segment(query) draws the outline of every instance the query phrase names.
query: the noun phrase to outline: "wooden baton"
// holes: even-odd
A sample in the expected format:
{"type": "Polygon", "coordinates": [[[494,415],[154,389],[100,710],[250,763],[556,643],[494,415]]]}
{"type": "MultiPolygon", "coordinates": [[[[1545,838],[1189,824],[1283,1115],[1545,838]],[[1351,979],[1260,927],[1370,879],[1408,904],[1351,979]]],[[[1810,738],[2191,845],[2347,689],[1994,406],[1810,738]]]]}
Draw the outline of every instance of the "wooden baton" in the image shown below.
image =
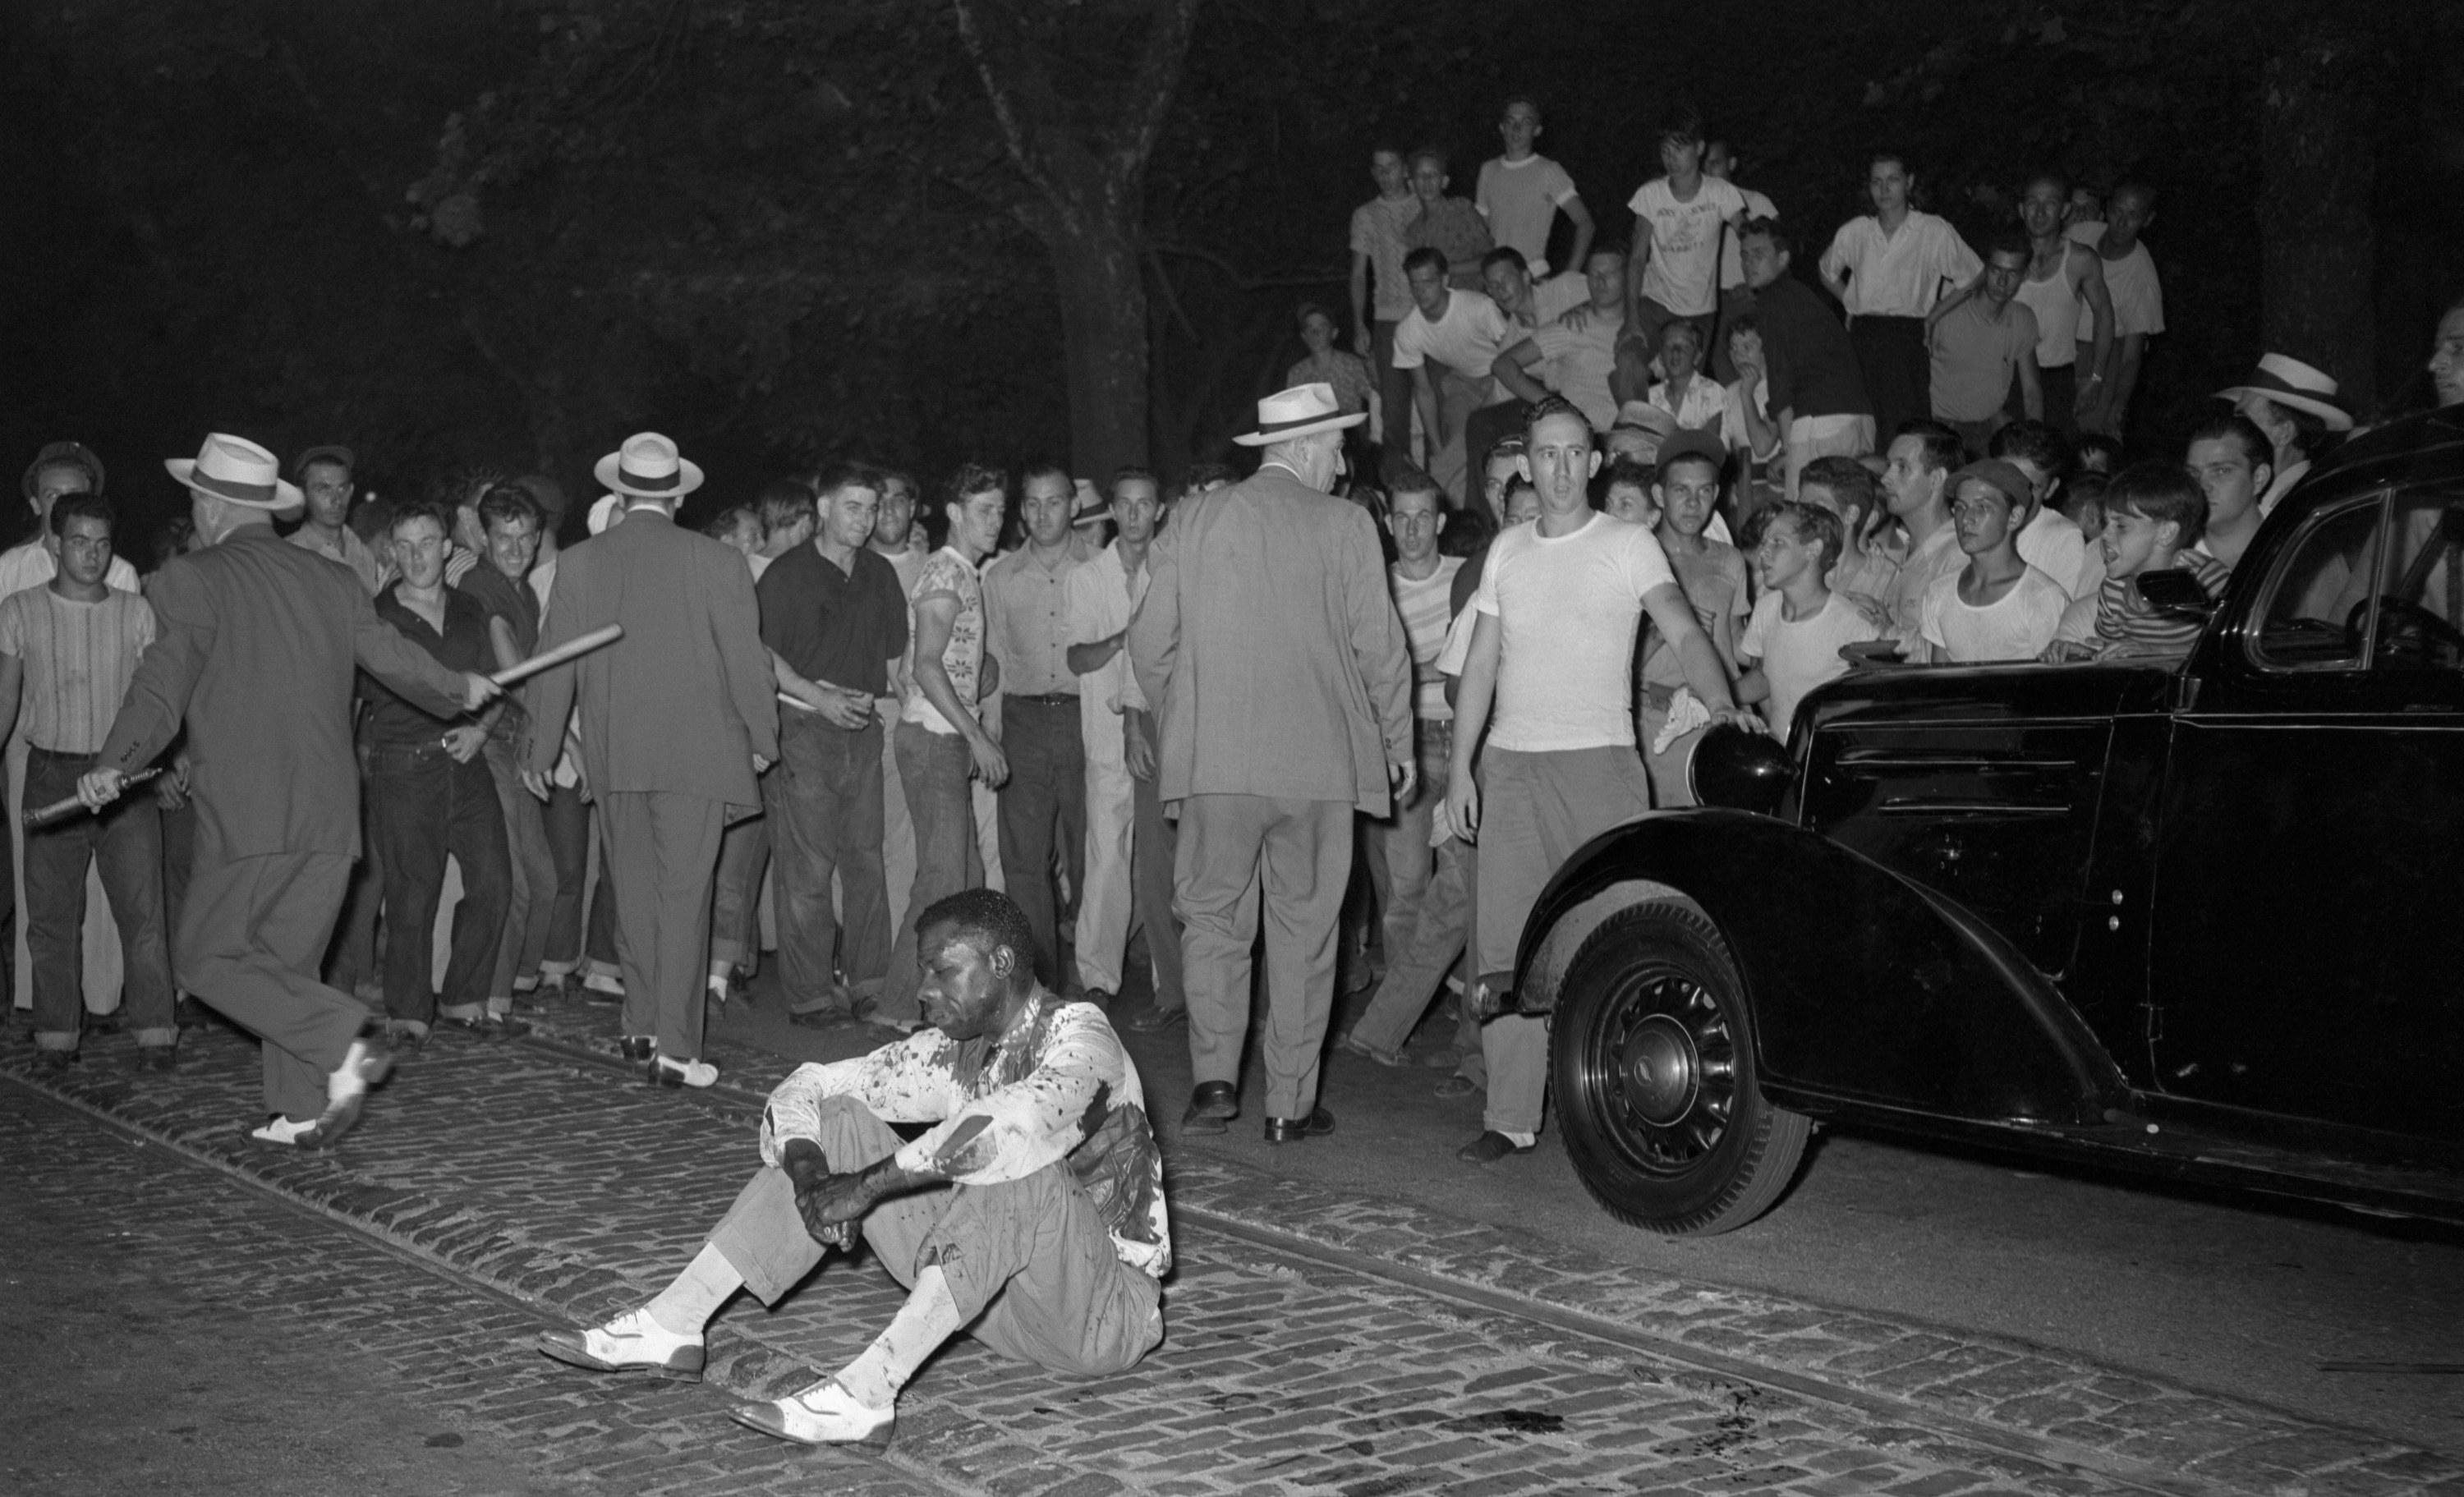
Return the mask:
{"type": "MultiPolygon", "coordinates": [[[[84,804],[78,797],[73,795],[49,804],[27,810],[22,817],[23,826],[30,830],[40,828],[86,810],[84,804]]],[[[163,771],[160,765],[124,777],[122,781],[122,791],[159,776],[163,771]]]]}
{"type": "Polygon", "coordinates": [[[610,624],[582,634],[563,644],[492,674],[489,679],[500,688],[510,686],[530,676],[615,642],[625,634],[620,624],[610,624]]]}

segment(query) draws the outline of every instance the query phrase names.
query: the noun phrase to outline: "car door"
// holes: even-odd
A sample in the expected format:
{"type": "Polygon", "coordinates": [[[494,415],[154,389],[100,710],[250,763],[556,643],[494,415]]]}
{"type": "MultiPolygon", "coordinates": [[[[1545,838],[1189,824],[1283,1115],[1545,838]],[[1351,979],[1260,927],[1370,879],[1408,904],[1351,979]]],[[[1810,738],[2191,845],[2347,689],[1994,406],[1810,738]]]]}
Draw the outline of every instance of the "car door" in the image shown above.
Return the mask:
{"type": "Polygon", "coordinates": [[[2361,1127],[2455,1139],[2464,1128],[2464,487],[2449,481],[2386,488],[2321,506],[2264,560],[2269,574],[2244,612],[2204,640],[2174,724],[2159,820],[2150,947],[2149,1048],[2158,1087],[2185,1098],[2361,1127]]]}

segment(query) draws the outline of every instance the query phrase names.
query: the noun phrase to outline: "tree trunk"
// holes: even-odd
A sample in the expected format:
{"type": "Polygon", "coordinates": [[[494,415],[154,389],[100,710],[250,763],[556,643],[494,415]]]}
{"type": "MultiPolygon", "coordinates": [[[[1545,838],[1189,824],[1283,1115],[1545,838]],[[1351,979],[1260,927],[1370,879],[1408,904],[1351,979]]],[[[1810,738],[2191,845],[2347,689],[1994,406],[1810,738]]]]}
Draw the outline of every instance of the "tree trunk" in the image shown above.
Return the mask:
{"type": "Polygon", "coordinates": [[[2267,174],[2261,196],[2264,337],[2267,348],[2319,366],[2341,382],[2343,403],[2358,411],[2372,404],[2375,383],[2375,312],[2372,291],[2375,240],[2372,216],[2375,144],[2371,87],[2383,74],[2363,31],[2327,16],[2308,20],[2268,62],[2263,77],[2262,137],[2267,174]]]}
{"type": "Polygon", "coordinates": [[[1045,234],[1056,274],[1063,327],[1067,385],[1070,413],[1072,472],[1105,489],[1117,467],[1148,464],[1149,346],[1147,292],[1141,275],[1137,204],[1108,201],[1109,193],[1092,202],[1083,201],[1073,235],[1053,225],[1045,234]]]}

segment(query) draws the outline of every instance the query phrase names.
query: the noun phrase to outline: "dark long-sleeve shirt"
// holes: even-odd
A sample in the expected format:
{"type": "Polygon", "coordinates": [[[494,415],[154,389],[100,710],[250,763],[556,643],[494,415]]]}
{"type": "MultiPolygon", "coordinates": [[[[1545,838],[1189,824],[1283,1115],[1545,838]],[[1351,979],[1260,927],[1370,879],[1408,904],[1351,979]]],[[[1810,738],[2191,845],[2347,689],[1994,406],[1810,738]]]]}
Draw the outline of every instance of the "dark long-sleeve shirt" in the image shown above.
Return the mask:
{"type": "MultiPolygon", "coordinates": [[[[477,602],[454,587],[443,588],[445,627],[441,632],[399,598],[400,582],[389,584],[373,600],[376,614],[450,671],[484,674],[495,669],[487,614],[477,602]]],[[[371,706],[360,732],[367,742],[390,745],[432,744],[464,718],[459,708],[442,717],[422,703],[394,690],[364,670],[358,679],[358,692],[371,706]]]]}
{"type": "Polygon", "coordinates": [[[1768,406],[1774,413],[1786,408],[1798,418],[1874,414],[1862,379],[1861,369],[1843,325],[1815,292],[1789,275],[1784,275],[1756,292],[1755,316],[1762,332],[1768,363],[1768,406]]]}

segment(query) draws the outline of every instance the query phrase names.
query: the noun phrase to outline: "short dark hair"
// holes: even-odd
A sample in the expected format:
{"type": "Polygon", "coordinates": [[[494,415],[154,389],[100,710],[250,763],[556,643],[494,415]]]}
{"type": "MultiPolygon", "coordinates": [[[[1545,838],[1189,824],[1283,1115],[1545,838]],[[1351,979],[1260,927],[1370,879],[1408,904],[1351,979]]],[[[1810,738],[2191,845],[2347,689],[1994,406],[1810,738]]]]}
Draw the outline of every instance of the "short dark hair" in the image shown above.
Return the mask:
{"type": "Polygon", "coordinates": [[[50,530],[56,537],[65,537],[67,520],[80,517],[101,520],[115,535],[117,530],[117,512],[110,500],[101,494],[88,491],[61,495],[55,501],[49,517],[50,530]]]}
{"type": "Polygon", "coordinates": [[[1009,493],[1006,475],[1002,470],[976,462],[962,463],[953,473],[945,485],[944,499],[946,505],[962,505],[970,496],[986,492],[999,492],[1006,504],[1009,493]]]}
{"type": "Polygon", "coordinates": [[[1681,317],[1671,319],[1661,325],[1655,342],[1663,346],[1670,334],[1681,332],[1691,339],[1698,355],[1705,350],[1707,339],[1703,326],[1691,319],[1681,317]]]}
{"type": "Polygon", "coordinates": [[[1425,144],[1411,151],[1406,159],[1407,167],[1414,168],[1424,159],[1434,162],[1441,173],[1450,173],[1450,159],[1447,152],[1441,147],[1434,144],[1425,144]]]}
{"type": "Polygon", "coordinates": [[[1947,425],[1928,418],[1912,418],[1902,422],[1894,434],[1894,441],[1903,436],[1915,436],[1921,439],[1924,465],[1927,470],[1947,473],[1961,465],[1965,457],[1965,451],[1958,433],[1947,425]]]}
{"type": "Polygon", "coordinates": [[[397,502],[387,520],[386,534],[397,537],[407,523],[425,518],[436,524],[441,535],[451,536],[451,530],[445,508],[431,499],[421,498],[397,502]]]}
{"type": "Polygon", "coordinates": [[[539,509],[528,491],[513,482],[492,485],[481,497],[477,507],[478,517],[483,528],[490,524],[511,524],[518,521],[527,522],[537,529],[541,524],[539,509]]]}
{"type": "Polygon", "coordinates": [[[799,480],[784,478],[773,482],[762,490],[756,502],[766,536],[791,528],[803,520],[816,517],[816,499],[814,491],[799,480]]]}
{"type": "Polygon", "coordinates": [[[1442,486],[1429,473],[1419,466],[1403,461],[1393,470],[1388,486],[1389,500],[1406,494],[1434,494],[1439,495],[1442,506],[1444,501],[1442,486]]]}
{"type": "Polygon", "coordinates": [[[2177,546],[2188,547],[2202,538],[2208,511],[2204,491],[2190,473],[2181,465],[2158,461],[2140,461],[2116,473],[2102,495],[2106,513],[2134,513],[2155,522],[2172,521],[2179,527],[2177,546]]]}
{"type": "Polygon", "coordinates": [[[1500,106],[1501,116],[1518,103],[1529,107],[1537,117],[1545,118],[1545,112],[1533,98],[1526,94],[1515,94],[1507,97],[1500,106]]]}
{"type": "Polygon", "coordinates": [[[2058,195],[2067,202],[2072,185],[2066,175],[2057,169],[2047,167],[2033,171],[2023,179],[2020,185],[2022,197],[2038,183],[2050,183],[2057,187],[2058,195]]]}
{"type": "Polygon", "coordinates": [[[1431,246],[1421,246],[1407,253],[1402,262],[1406,277],[1416,269],[1424,266],[1432,267],[1443,277],[1450,269],[1448,257],[1444,252],[1431,246]]]}
{"type": "Polygon", "coordinates": [[[1552,393],[1529,406],[1524,424],[1523,432],[1527,448],[1530,434],[1543,420],[1569,415],[1583,427],[1588,438],[1591,434],[1590,419],[1579,408],[1562,395],[1552,393]]]}
{"type": "Polygon", "coordinates": [[[1529,261],[1519,250],[1510,246],[1500,246],[1490,250],[1482,257],[1481,266],[1483,272],[1499,265],[1508,265],[1518,272],[1528,275],[1529,272],[1529,261]]]}
{"type": "Polygon", "coordinates": [[[914,928],[920,940],[923,934],[944,924],[952,926],[957,935],[985,942],[984,955],[989,958],[995,951],[1006,948],[1012,956],[1010,981],[1013,992],[1034,981],[1037,950],[1034,933],[1023,909],[1007,893],[977,887],[950,894],[926,907],[917,917],[914,928]]]}
{"type": "Polygon", "coordinates": [[[879,473],[885,495],[890,484],[894,481],[905,483],[913,495],[921,495],[921,488],[913,474],[902,469],[885,468],[879,473]]]}
{"type": "Polygon", "coordinates": [[[1844,527],[1840,518],[1823,507],[1799,500],[1784,500],[1760,510],[1764,530],[1771,522],[1784,518],[1793,523],[1800,540],[1819,541],[1823,551],[1823,569],[1825,573],[1840,560],[1844,541],[1844,527]]]}
{"type": "Polygon", "coordinates": [[[722,509],[702,526],[702,534],[710,538],[722,539],[743,523],[749,521],[766,538],[766,529],[762,524],[759,512],[751,505],[737,504],[722,509]]]}
{"type": "Polygon", "coordinates": [[[1620,455],[1610,462],[1604,470],[1601,481],[1601,492],[1603,495],[1616,487],[1622,486],[1639,488],[1648,497],[1657,479],[1656,469],[1630,456],[1620,455]]]}
{"type": "Polygon", "coordinates": [[[1296,325],[1304,325],[1312,315],[1325,317],[1331,326],[1340,329],[1342,322],[1331,309],[1316,300],[1305,300],[1298,304],[1295,315],[1296,325]]]}
{"type": "Polygon", "coordinates": [[[354,475],[352,461],[338,451],[326,450],[313,452],[299,462],[297,471],[300,480],[305,484],[309,470],[320,466],[327,466],[339,469],[346,481],[354,475]]]}
{"type": "Polygon", "coordinates": [[[2091,453],[2101,454],[2105,458],[2107,466],[2104,472],[2108,473],[2118,471],[2124,450],[2119,440],[2105,433],[2089,431],[2080,433],[2075,444],[2075,461],[2084,472],[2095,472],[2084,467],[2091,453]]]}
{"type": "Polygon", "coordinates": [[[1075,478],[1067,466],[1051,458],[1038,458],[1027,463],[1021,472],[1019,482],[1022,496],[1027,485],[1038,479],[1057,477],[1074,493],[1075,478]]]}
{"type": "Polygon", "coordinates": [[[1115,470],[1109,481],[1106,492],[1108,495],[1116,495],[1121,485],[1129,481],[1144,481],[1155,486],[1158,498],[1161,498],[1161,484],[1152,470],[1136,465],[1123,465],[1115,470]]]}
{"type": "Polygon", "coordinates": [[[2029,239],[2014,230],[2007,229],[1995,231],[1988,240],[1984,258],[1989,262],[1995,254],[2013,254],[2021,257],[2024,271],[2033,260],[2034,251],[2029,239]]]}
{"type": "Polygon", "coordinates": [[[824,465],[815,473],[810,491],[816,501],[832,496],[847,488],[869,488],[878,493],[884,478],[879,470],[868,463],[854,460],[838,460],[824,465]]]}
{"type": "Polygon", "coordinates": [[[1761,331],[1757,316],[1752,311],[1739,312],[1726,320],[1720,332],[1725,343],[1731,343],[1738,335],[1749,333],[1759,335],[1761,331]]]}
{"type": "Polygon", "coordinates": [[[2073,450],[2070,442],[2058,429],[2042,420],[2029,418],[2011,422],[1993,434],[1989,442],[1987,455],[1996,458],[2014,457],[2028,461],[2056,482],[2066,479],[2073,465],[2073,450]]]}
{"type": "Polygon", "coordinates": [[[1440,536],[1439,547],[1441,555],[1467,559],[1482,551],[1495,537],[1497,525],[1485,504],[1472,504],[1463,508],[1446,510],[1446,523],[1440,536]]]}
{"type": "Polygon", "coordinates": [[[1869,469],[1853,457],[1831,455],[1810,460],[1799,473],[1799,489],[1810,484],[1824,488],[1838,497],[1844,507],[1857,510],[1860,521],[1872,519],[1881,504],[1880,486],[1869,469]]]}
{"type": "Polygon", "coordinates": [[[2110,474],[2091,470],[2080,473],[2066,483],[2058,498],[2057,508],[2065,517],[2077,521],[2081,512],[2092,506],[2102,512],[2110,487],[2110,474]]]}
{"type": "Polygon", "coordinates": [[[2248,461],[2255,467],[2262,463],[2273,465],[2275,458],[2273,443],[2256,424],[2236,410],[2230,410],[2200,422],[2192,427],[2185,441],[2185,449],[2201,442],[2233,438],[2241,444],[2248,461]]]}
{"type": "Polygon", "coordinates": [[[1679,101],[1665,109],[1656,124],[1653,135],[1655,151],[1670,144],[1704,144],[1706,131],[1703,116],[1690,102],[1679,101]]]}
{"type": "Polygon", "coordinates": [[[1192,463],[1183,474],[1180,485],[1180,495],[1185,496],[1215,484],[1237,482],[1239,475],[1237,471],[1223,463],[1209,461],[1192,463]]]}
{"type": "Polygon", "coordinates": [[[1745,238],[1759,236],[1769,240],[1776,253],[1793,255],[1793,240],[1775,218],[1765,216],[1749,217],[1737,231],[1740,244],[1745,238]]]}

